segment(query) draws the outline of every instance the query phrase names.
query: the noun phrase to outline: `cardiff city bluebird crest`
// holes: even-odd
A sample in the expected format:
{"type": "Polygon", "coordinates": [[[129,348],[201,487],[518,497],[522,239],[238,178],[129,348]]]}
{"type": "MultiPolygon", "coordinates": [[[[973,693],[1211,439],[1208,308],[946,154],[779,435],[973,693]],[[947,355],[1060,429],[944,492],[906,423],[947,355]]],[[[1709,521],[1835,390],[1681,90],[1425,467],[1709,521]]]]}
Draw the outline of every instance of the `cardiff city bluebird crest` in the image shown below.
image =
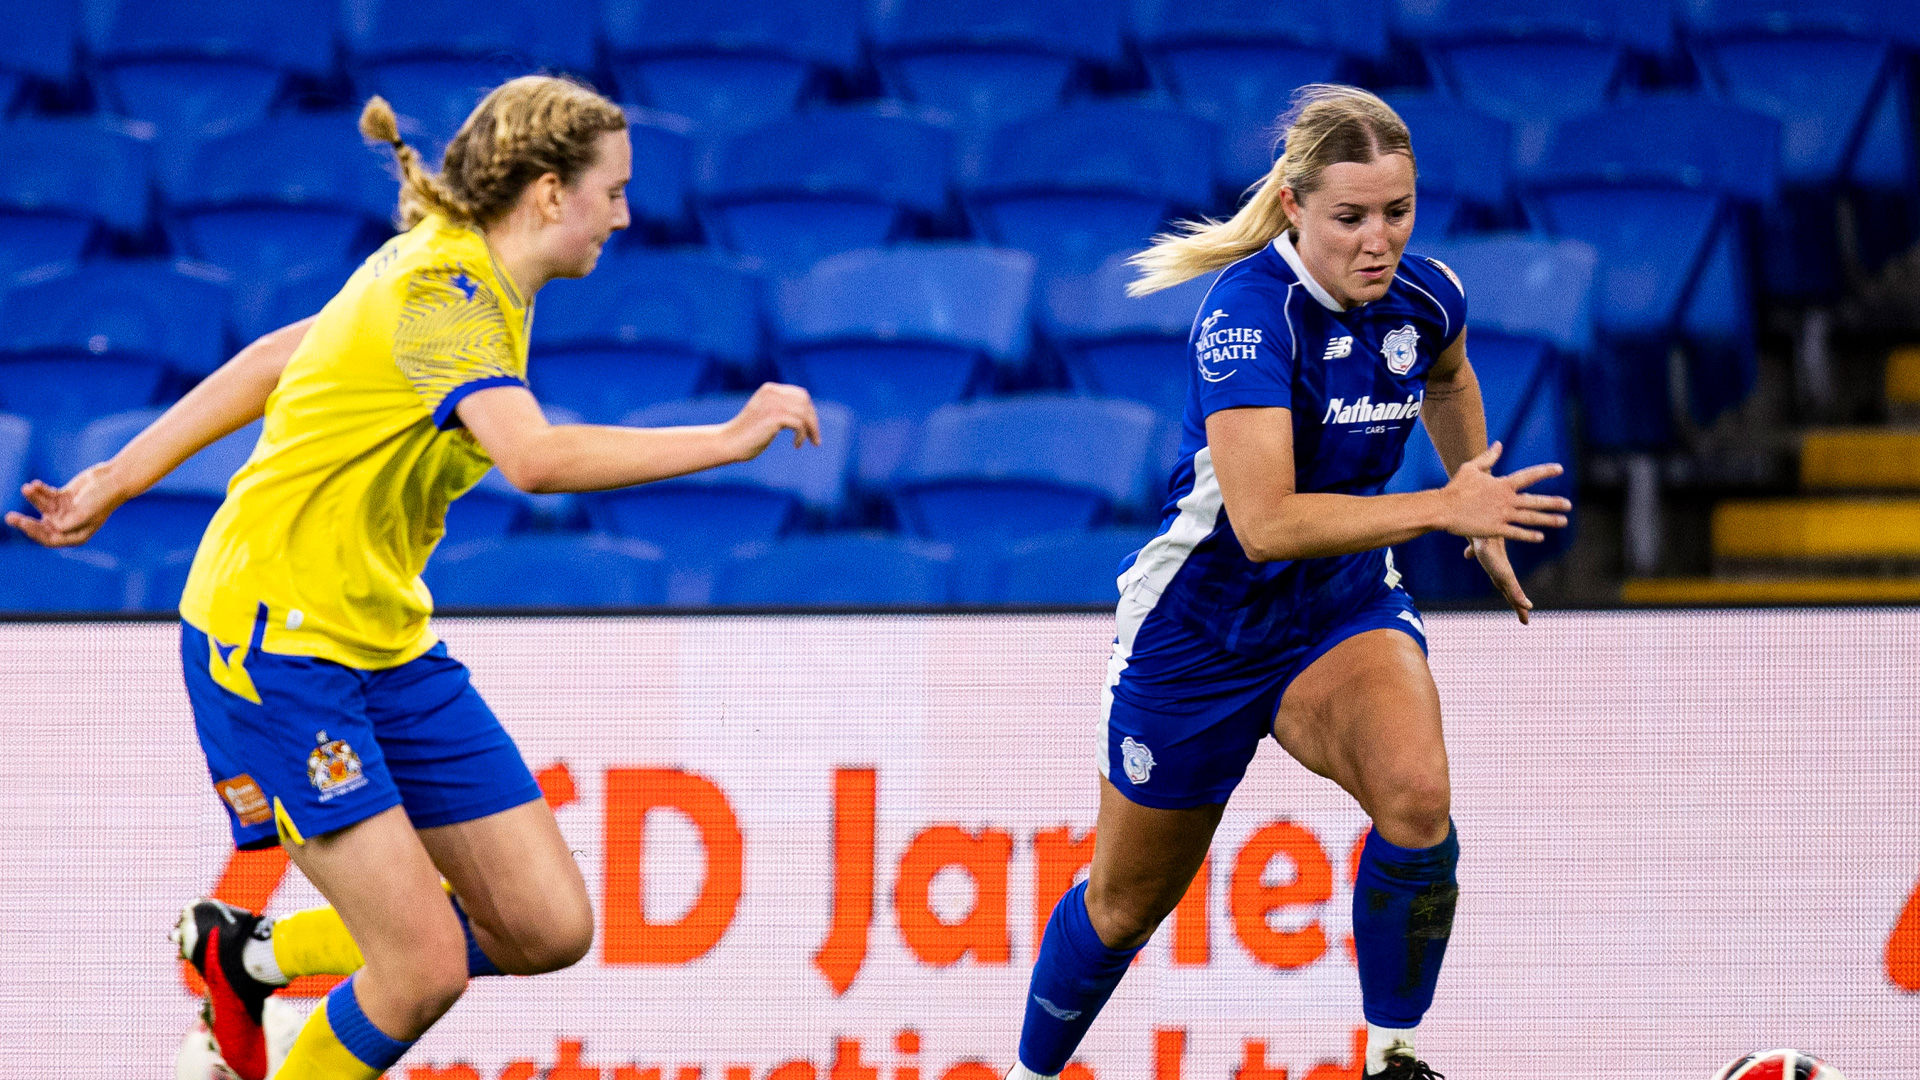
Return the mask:
{"type": "Polygon", "coordinates": [[[1384,337],[1381,349],[1389,371],[1396,375],[1405,375],[1411,370],[1417,358],[1418,331],[1412,324],[1405,324],[1401,328],[1388,332],[1384,337]]]}
{"type": "Polygon", "coordinates": [[[1136,786],[1147,782],[1155,762],[1150,750],[1147,746],[1129,736],[1124,739],[1121,747],[1123,768],[1129,780],[1136,786]]]}

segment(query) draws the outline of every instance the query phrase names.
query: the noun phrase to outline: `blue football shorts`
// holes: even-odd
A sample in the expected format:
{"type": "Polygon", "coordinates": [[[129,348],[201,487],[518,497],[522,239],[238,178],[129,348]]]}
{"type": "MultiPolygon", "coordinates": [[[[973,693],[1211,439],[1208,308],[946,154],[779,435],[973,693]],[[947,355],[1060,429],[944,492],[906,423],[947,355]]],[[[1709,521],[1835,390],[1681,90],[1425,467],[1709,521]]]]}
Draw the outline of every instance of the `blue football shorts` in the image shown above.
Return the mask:
{"type": "Polygon", "coordinates": [[[1129,800],[1148,807],[1177,810],[1225,802],[1243,777],[1263,738],[1270,736],[1280,703],[1289,685],[1315,661],[1346,639],[1374,629],[1394,629],[1408,634],[1426,651],[1423,623],[1407,592],[1397,587],[1383,590],[1338,621],[1299,643],[1254,657],[1227,652],[1156,609],[1144,612],[1131,594],[1121,599],[1122,634],[1114,646],[1100,735],[1101,773],[1129,800]],[[1130,617],[1137,621],[1129,643],[1125,621],[1130,617]]]}
{"type": "Polygon", "coordinates": [[[228,814],[236,845],[244,850],[297,843],[347,827],[401,804],[416,828],[429,828],[473,820],[541,798],[540,790],[512,740],[470,682],[468,670],[439,643],[419,658],[389,669],[361,670],[322,659],[260,652],[265,609],[243,654],[187,624],[182,625],[182,664],[196,727],[215,789],[228,814]],[[213,666],[238,660],[259,701],[254,701],[216,680],[213,666]]]}

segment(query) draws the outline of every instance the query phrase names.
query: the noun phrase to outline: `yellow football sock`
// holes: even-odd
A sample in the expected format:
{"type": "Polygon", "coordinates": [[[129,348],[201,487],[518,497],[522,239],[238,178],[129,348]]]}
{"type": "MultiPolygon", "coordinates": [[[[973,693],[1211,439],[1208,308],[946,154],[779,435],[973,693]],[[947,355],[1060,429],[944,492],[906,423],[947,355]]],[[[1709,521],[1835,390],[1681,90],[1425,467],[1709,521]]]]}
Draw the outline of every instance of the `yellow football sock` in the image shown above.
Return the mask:
{"type": "Polygon", "coordinates": [[[274,960],[288,980],[304,975],[350,975],[364,966],[364,958],[336,911],[329,906],[295,912],[275,920],[271,938],[274,960]]]}
{"type": "Polygon", "coordinates": [[[280,1068],[273,1075],[273,1080],[375,1080],[395,1065],[412,1043],[391,1039],[372,1025],[361,1011],[355,997],[354,981],[350,978],[330,992],[305,1023],[280,1068]]]}

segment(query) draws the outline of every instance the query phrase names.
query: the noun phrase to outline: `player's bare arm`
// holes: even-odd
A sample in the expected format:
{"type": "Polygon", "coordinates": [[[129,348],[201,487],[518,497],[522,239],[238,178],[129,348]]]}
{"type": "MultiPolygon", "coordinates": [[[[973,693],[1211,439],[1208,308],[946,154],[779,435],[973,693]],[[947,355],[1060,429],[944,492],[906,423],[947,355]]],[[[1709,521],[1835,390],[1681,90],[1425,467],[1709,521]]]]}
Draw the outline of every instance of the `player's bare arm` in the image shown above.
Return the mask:
{"type": "Polygon", "coordinates": [[[521,387],[505,386],[478,391],[461,400],[455,410],[509,482],[521,490],[534,493],[600,491],[674,477],[756,457],[783,431],[792,431],[795,446],[820,442],[818,417],[808,391],[796,386],[770,383],[762,385],[733,419],[723,424],[651,429],[596,425],[550,425],[530,392],[521,387]]]}
{"type": "Polygon", "coordinates": [[[1501,478],[1490,472],[1500,450],[1497,445],[1462,465],[1445,488],[1421,492],[1366,496],[1295,492],[1291,409],[1273,407],[1228,409],[1214,413],[1206,422],[1214,469],[1235,534],[1250,559],[1261,562],[1318,558],[1370,550],[1405,542],[1430,531],[1442,530],[1470,538],[1494,537],[1537,542],[1545,537],[1538,529],[1563,526],[1570,504],[1564,498],[1527,494],[1524,488],[1561,472],[1559,465],[1538,465],[1501,478]]]}
{"type": "Polygon", "coordinates": [[[6,514],[6,523],[48,548],[73,546],[86,542],[121,504],[145,491],[202,448],[263,416],[266,402],[314,319],[310,317],[269,333],[251,343],[180,399],[110,459],[85,469],[58,489],[38,478],[24,485],[21,491],[40,515],[37,519],[15,511],[6,514]]]}

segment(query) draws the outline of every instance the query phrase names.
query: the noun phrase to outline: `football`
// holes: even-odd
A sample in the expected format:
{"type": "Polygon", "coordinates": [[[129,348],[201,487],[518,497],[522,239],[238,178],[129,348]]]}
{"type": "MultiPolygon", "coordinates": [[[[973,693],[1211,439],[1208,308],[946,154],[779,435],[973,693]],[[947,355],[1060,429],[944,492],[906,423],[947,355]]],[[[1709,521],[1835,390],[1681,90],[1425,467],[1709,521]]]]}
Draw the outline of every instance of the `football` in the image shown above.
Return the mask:
{"type": "Polygon", "coordinates": [[[1813,1055],[1791,1049],[1776,1049],[1750,1053],[1728,1064],[1715,1074],[1714,1080],[1844,1080],[1840,1072],[1813,1055]]]}

